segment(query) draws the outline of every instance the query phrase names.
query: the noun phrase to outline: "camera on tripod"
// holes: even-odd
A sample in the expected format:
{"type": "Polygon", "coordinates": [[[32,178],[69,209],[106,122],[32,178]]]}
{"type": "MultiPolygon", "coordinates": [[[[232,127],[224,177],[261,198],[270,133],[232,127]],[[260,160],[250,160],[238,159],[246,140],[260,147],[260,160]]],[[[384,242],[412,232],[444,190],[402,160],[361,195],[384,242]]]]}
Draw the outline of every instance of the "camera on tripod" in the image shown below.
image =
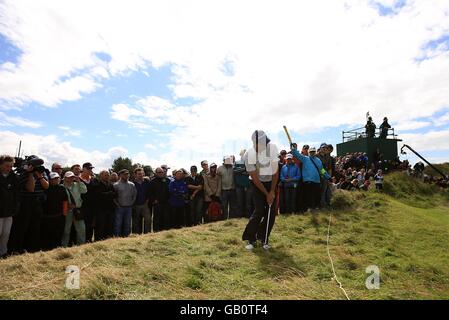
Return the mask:
{"type": "Polygon", "coordinates": [[[33,168],[33,172],[44,173],[45,171],[44,162],[45,161],[34,155],[30,155],[32,156],[27,156],[24,158],[19,157],[15,157],[15,162],[14,167],[16,168],[16,172],[19,174],[28,171],[29,167],[32,166],[33,168]]]}

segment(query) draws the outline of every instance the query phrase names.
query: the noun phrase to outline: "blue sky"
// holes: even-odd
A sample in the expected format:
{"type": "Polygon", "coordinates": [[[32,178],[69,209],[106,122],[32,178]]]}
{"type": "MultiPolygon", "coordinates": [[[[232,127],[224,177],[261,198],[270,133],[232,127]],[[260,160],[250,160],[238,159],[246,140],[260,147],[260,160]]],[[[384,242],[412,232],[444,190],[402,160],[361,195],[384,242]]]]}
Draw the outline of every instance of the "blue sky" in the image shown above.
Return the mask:
{"type": "Polygon", "coordinates": [[[400,137],[435,162],[449,161],[449,5],[443,1],[431,4],[425,1],[347,1],[343,3],[321,1],[305,5],[291,0],[279,5],[271,1],[230,2],[227,6],[214,2],[191,3],[172,1],[163,4],[132,2],[125,7],[111,3],[107,15],[102,14],[102,3],[63,1],[58,3],[2,0],[0,6],[0,131],[5,152],[14,153],[19,140],[23,140],[24,152],[39,154],[50,162],[59,161],[67,165],[91,160],[99,169],[108,167],[116,156],[127,156],[136,161],[154,166],[164,164],[187,167],[204,159],[219,162],[224,155],[235,154],[248,147],[251,131],[264,128],[280,147],[288,147],[281,125],[288,125],[295,142],[320,145],[321,141],[334,144],[341,142],[341,131],[363,125],[368,110],[379,125],[383,116],[389,116],[400,137]],[[259,13],[248,21],[247,16],[256,6],[259,13]],[[232,15],[233,25],[227,22],[232,15]]]}

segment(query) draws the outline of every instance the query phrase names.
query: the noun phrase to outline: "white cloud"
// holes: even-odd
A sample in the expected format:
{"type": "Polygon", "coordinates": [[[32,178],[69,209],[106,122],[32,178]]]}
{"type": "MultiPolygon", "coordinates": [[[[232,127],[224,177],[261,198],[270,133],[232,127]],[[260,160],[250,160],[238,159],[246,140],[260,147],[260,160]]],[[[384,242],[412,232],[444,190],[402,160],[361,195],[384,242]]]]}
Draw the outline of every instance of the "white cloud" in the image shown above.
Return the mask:
{"type": "MultiPolygon", "coordinates": [[[[0,98],[12,104],[34,101],[52,107],[63,101],[79,99],[84,94],[100,88],[102,79],[135,70],[171,64],[173,75],[171,88],[175,102],[152,96],[138,100],[133,104],[115,103],[110,116],[141,131],[161,124],[173,126],[173,131],[164,137],[173,157],[190,160],[189,151],[194,147],[202,154],[219,154],[241,146],[247,144],[252,131],[262,127],[273,136],[280,136],[284,124],[299,136],[326,127],[361,124],[368,109],[378,122],[386,115],[403,130],[423,127],[427,121],[415,120],[429,117],[449,104],[449,54],[442,45],[432,48],[424,48],[425,44],[446,34],[449,29],[449,2],[445,0],[411,0],[393,16],[381,17],[371,0],[325,1],[229,1],[225,2],[203,1],[165,1],[161,2],[139,1],[67,1],[5,1],[0,5],[1,31],[22,50],[23,54],[17,63],[0,66],[0,98]],[[191,97],[196,103],[190,106],[176,106],[176,100],[191,97]],[[103,52],[111,56],[109,61],[101,60],[96,52],[103,52]]],[[[397,0],[380,0],[381,5],[395,7],[397,0]]]]}
{"type": "Polygon", "coordinates": [[[43,127],[41,123],[19,117],[8,116],[8,115],[2,112],[0,112],[0,127],[5,126],[9,127],[10,126],[15,126],[33,128],[38,128],[43,127]]]}
{"type": "Polygon", "coordinates": [[[403,139],[404,143],[408,144],[418,152],[425,151],[448,151],[447,159],[449,160],[449,129],[444,129],[439,131],[433,130],[426,133],[408,134],[404,134],[399,138],[403,139]]]}
{"type": "Polygon", "coordinates": [[[443,115],[437,118],[434,118],[433,121],[434,125],[438,127],[449,124],[449,112],[448,112],[443,115]]]}
{"type": "Polygon", "coordinates": [[[432,125],[432,122],[428,121],[405,121],[401,123],[398,123],[400,124],[394,126],[395,130],[404,131],[409,130],[413,130],[427,127],[432,125]]]}
{"type": "Polygon", "coordinates": [[[106,169],[110,167],[114,159],[120,156],[129,156],[127,149],[119,146],[111,148],[105,152],[97,150],[86,150],[72,146],[70,142],[64,141],[54,135],[45,136],[25,133],[26,134],[19,134],[9,131],[0,131],[0,139],[2,142],[2,153],[16,154],[19,141],[22,141],[22,150],[24,155],[28,155],[35,154],[45,160],[45,164],[48,168],[54,162],[58,162],[65,166],[70,166],[76,163],[81,164],[88,161],[93,163],[97,170],[106,169]]]}
{"type": "Polygon", "coordinates": [[[147,149],[153,150],[157,150],[157,146],[153,144],[145,144],[144,148],[145,147],[147,149]]]}
{"type": "Polygon", "coordinates": [[[81,135],[81,130],[77,130],[67,126],[58,126],[58,129],[62,130],[64,132],[64,136],[80,137],[81,135]]]}

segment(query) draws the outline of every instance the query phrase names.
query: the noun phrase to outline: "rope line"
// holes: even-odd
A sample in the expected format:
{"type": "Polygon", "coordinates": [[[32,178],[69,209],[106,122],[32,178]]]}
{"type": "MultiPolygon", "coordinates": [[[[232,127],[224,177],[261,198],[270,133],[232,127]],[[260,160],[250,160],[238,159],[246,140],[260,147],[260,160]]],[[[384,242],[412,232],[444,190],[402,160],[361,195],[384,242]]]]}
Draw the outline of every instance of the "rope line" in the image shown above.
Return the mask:
{"type": "Polygon", "coordinates": [[[331,256],[329,247],[330,235],[330,230],[332,218],[332,211],[330,211],[329,217],[329,221],[327,237],[327,253],[330,261],[334,277],[333,276],[333,280],[335,280],[339,286],[339,287],[343,292],[347,300],[351,300],[350,299],[346,291],[343,287],[342,283],[339,281],[335,271],[333,260],[331,256]]]}

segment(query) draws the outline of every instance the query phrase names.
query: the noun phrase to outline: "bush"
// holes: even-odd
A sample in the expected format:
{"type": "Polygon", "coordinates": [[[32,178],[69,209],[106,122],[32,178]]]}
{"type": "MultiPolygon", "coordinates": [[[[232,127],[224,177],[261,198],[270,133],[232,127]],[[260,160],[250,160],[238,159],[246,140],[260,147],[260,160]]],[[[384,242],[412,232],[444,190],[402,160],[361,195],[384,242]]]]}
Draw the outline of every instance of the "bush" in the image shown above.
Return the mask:
{"type": "Polygon", "coordinates": [[[339,190],[333,195],[331,203],[331,207],[335,209],[344,209],[351,208],[354,204],[355,203],[354,199],[354,195],[347,191],[341,190],[339,190]]]}

